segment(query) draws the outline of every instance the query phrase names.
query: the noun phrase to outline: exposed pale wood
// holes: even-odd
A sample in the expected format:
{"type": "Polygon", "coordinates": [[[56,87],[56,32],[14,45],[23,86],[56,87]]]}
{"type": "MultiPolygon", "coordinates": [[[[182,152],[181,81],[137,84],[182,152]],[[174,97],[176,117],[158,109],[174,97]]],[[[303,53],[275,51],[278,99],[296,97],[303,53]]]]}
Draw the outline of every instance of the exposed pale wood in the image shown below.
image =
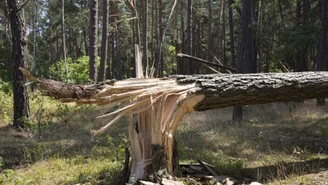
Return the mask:
{"type": "Polygon", "coordinates": [[[161,182],[162,184],[163,185],[184,185],[184,183],[179,181],[175,181],[164,178],[163,178],[161,182]]]}
{"type": "Polygon", "coordinates": [[[141,52],[138,44],[135,44],[135,58],[136,74],[136,78],[143,78],[142,62],[142,54],[141,52]]]}
{"type": "Polygon", "coordinates": [[[161,185],[159,183],[155,183],[147,181],[139,181],[141,185],[161,185]]]}
{"type": "Polygon", "coordinates": [[[29,74],[26,70],[21,69],[23,73],[33,81],[38,82],[47,95],[52,96],[64,102],[76,102],[77,104],[120,105],[120,107],[114,112],[104,115],[108,120],[108,124],[104,125],[101,129],[92,132],[95,136],[105,132],[108,128],[123,116],[130,116],[130,123],[129,130],[132,152],[131,157],[132,161],[131,170],[131,175],[135,180],[144,178],[159,169],[160,165],[166,165],[167,171],[173,176],[173,155],[174,141],[173,136],[178,124],[184,115],[194,110],[205,110],[222,107],[260,103],[265,103],[279,101],[285,101],[319,97],[324,97],[328,95],[328,72],[321,72],[250,74],[227,74],[183,76],[178,75],[162,79],[133,79],[121,81],[89,85],[75,85],[44,79],[38,79],[29,74]],[[137,115],[137,122],[132,120],[133,115],[137,115]],[[160,160],[160,158],[165,158],[165,160],[160,160]],[[166,160],[166,164],[162,161],[166,160]]]}

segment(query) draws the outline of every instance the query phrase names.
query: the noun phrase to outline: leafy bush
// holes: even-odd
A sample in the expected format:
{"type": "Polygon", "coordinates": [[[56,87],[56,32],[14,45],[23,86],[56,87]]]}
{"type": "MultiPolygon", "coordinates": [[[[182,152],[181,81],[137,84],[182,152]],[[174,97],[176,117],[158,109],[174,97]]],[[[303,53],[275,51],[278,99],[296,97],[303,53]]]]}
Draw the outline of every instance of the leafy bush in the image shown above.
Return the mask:
{"type": "MultiPolygon", "coordinates": [[[[83,56],[74,61],[70,58],[67,59],[67,64],[68,72],[66,75],[66,65],[64,61],[59,61],[55,64],[50,67],[50,75],[51,77],[64,82],[77,84],[90,82],[89,75],[89,57],[87,56],[83,56]]],[[[98,67],[100,63],[100,59],[98,57],[97,61],[97,65],[98,67]]]]}

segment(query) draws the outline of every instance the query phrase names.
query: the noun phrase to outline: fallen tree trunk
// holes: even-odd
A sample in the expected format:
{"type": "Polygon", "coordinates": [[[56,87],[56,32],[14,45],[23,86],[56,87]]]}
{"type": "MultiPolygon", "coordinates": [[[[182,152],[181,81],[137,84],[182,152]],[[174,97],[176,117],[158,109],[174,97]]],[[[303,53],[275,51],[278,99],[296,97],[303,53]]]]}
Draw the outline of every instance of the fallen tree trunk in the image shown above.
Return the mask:
{"type": "Polygon", "coordinates": [[[98,135],[104,132],[114,123],[123,116],[130,116],[130,126],[129,130],[132,153],[131,176],[134,180],[145,179],[162,168],[166,168],[169,174],[174,175],[173,156],[173,136],[178,124],[184,115],[194,110],[200,111],[217,108],[240,105],[264,103],[295,100],[319,97],[324,97],[328,95],[328,72],[322,72],[285,73],[249,74],[226,74],[183,76],[179,75],[168,78],[160,79],[131,79],[123,81],[110,81],[106,83],[91,85],[72,85],[50,80],[41,80],[31,76],[29,73],[21,69],[24,74],[32,80],[41,84],[41,88],[45,90],[46,94],[54,97],[64,102],[75,102],[79,104],[116,105],[121,103],[121,107],[117,110],[101,117],[109,117],[109,123],[98,130],[93,132],[94,135],[98,135]],[[133,120],[132,115],[137,115],[137,121],[133,120]]]}
{"type": "Polygon", "coordinates": [[[175,76],[175,77],[179,83],[187,83],[196,82],[200,88],[195,93],[205,95],[205,99],[198,103],[194,108],[195,110],[199,111],[232,106],[257,104],[305,99],[320,97],[326,97],[328,94],[328,72],[296,72],[294,73],[268,73],[246,74],[207,75],[185,76],[175,76]]]}

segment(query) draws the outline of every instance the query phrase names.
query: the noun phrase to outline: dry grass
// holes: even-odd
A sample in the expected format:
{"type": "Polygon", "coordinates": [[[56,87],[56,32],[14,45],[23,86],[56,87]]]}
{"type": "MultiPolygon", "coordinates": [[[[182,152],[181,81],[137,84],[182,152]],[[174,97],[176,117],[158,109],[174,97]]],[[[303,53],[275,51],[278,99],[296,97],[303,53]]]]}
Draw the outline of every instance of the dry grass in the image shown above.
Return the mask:
{"type": "MultiPolygon", "coordinates": [[[[176,137],[179,142],[179,150],[182,163],[190,163],[198,159],[214,164],[218,174],[226,174],[240,178],[247,177],[271,184],[325,184],[328,176],[326,172],[327,164],[328,112],[324,109],[317,109],[314,101],[308,101],[303,104],[295,105],[291,103],[279,103],[244,107],[244,121],[241,126],[230,122],[232,112],[231,108],[220,109],[203,112],[194,112],[186,116],[180,124],[176,133],[176,137]]],[[[46,99],[44,105],[46,109],[41,120],[42,125],[42,133],[39,140],[36,127],[32,127],[27,133],[18,132],[5,125],[0,125],[0,156],[4,159],[2,169],[11,168],[0,173],[0,184],[23,184],[95,184],[99,183],[110,184],[115,184],[123,165],[124,153],[122,149],[126,144],[125,137],[127,133],[127,120],[124,119],[112,126],[107,133],[100,137],[92,138],[89,131],[106,124],[105,120],[96,119],[105,107],[95,107],[91,106],[79,107],[60,104],[46,99]]],[[[40,106],[36,105],[32,108],[35,116],[40,106]]]]}
{"type": "MultiPolygon", "coordinates": [[[[182,159],[196,159],[196,157],[204,158],[200,160],[212,160],[212,158],[208,158],[186,152],[191,150],[196,151],[207,151],[207,153],[220,154],[217,156],[224,160],[220,162],[231,166],[223,166],[218,162],[216,171],[234,176],[249,177],[256,180],[273,184],[291,184],[292,177],[301,177],[306,174],[325,172],[323,167],[327,167],[327,127],[328,113],[326,109],[320,109],[316,107],[314,101],[308,101],[303,104],[285,103],[279,103],[250,106],[244,107],[244,121],[241,125],[237,125],[231,122],[232,112],[232,108],[218,109],[205,112],[195,112],[186,116],[180,125],[177,132],[177,139],[181,144],[180,148],[182,155],[182,159]],[[243,161],[242,168],[237,169],[236,161],[243,161]]],[[[310,179],[309,174],[306,179],[310,179]]],[[[328,179],[324,181],[328,183],[328,179]]]]}

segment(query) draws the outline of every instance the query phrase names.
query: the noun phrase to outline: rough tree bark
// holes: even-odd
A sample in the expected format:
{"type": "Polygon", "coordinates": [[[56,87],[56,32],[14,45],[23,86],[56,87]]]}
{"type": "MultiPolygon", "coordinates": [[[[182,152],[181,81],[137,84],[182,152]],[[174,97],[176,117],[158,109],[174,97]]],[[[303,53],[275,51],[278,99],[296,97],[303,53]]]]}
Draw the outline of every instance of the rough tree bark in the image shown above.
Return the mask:
{"type": "Polygon", "coordinates": [[[108,0],[104,0],[102,1],[103,3],[103,24],[102,31],[101,50],[101,59],[100,66],[99,70],[98,81],[104,81],[106,78],[106,66],[108,58],[108,43],[109,35],[108,30],[109,14],[108,16],[109,8],[109,4],[108,0]]]}
{"type": "MultiPolygon", "coordinates": [[[[233,11],[233,2],[232,0],[228,0],[229,14],[229,30],[230,44],[231,60],[232,65],[235,69],[236,67],[235,56],[235,52],[234,35],[234,28],[233,11]]],[[[223,6],[222,8],[224,8],[223,6]]]]}
{"type": "Polygon", "coordinates": [[[23,121],[20,119],[24,117],[29,119],[29,108],[28,93],[27,89],[24,85],[25,80],[26,82],[26,77],[19,71],[19,67],[27,68],[27,63],[25,54],[26,52],[26,42],[25,37],[26,33],[24,27],[24,22],[21,16],[21,7],[19,7],[18,1],[14,0],[9,0],[8,5],[10,18],[12,41],[12,51],[13,73],[13,91],[14,97],[13,101],[14,107],[14,115],[13,124],[15,128],[24,127],[23,121]]]}
{"type": "MultiPolygon", "coordinates": [[[[321,23],[320,38],[318,54],[317,58],[316,69],[318,71],[325,71],[326,69],[326,47],[327,33],[328,27],[327,29],[328,24],[327,23],[328,19],[327,14],[327,0],[321,0],[321,23]]],[[[325,99],[323,98],[317,98],[317,105],[325,105],[325,99]]]]}
{"type": "MultiPolygon", "coordinates": [[[[193,17],[192,4],[192,0],[188,0],[187,11],[187,53],[192,56],[193,54],[193,38],[192,31],[193,17]]],[[[188,61],[187,66],[187,74],[193,74],[193,68],[194,66],[192,61],[188,61]]]]}
{"type": "MultiPolygon", "coordinates": [[[[252,48],[252,33],[250,25],[251,23],[251,0],[242,0],[242,7],[241,16],[239,41],[238,46],[237,61],[236,63],[237,73],[251,73],[256,71],[256,67],[253,63],[252,56],[253,55],[252,48]]],[[[233,110],[233,114],[232,119],[233,121],[239,123],[237,124],[241,124],[243,112],[242,111],[242,107],[240,106],[236,106],[233,110]]]]}
{"type": "Polygon", "coordinates": [[[97,44],[99,43],[97,42],[98,36],[98,0],[91,0],[90,3],[90,38],[89,36],[90,41],[89,60],[89,78],[94,82],[98,81],[97,80],[97,62],[98,52],[98,48],[97,44]]]}
{"type": "Polygon", "coordinates": [[[131,176],[135,180],[148,177],[160,169],[166,168],[169,174],[174,175],[173,157],[173,149],[174,145],[173,136],[179,122],[184,115],[194,110],[199,111],[223,107],[252,104],[286,101],[319,97],[324,97],[328,95],[328,72],[279,73],[253,74],[230,74],[185,76],[181,75],[173,76],[163,79],[131,79],[123,81],[108,81],[102,84],[84,85],[73,85],[51,80],[39,80],[23,70],[24,73],[33,81],[40,83],[41,88],[45,90],[48,95],[65,102],[75,102],[78,104],[96,104],[100,105],[109,104],[128,103],[113,112],[100,117],[110,117],[109,123],[97,131],[91,132],[96,136],[106,131],[111,125],[124,116],[130,116],[130,125],[129,130],[132,153],[131,176]],[[134,114],[138,117],[137,121],[131,119],[134,114]]]}
{"type": "Polygon", "coordinates": [[[65,64],[65,68],[66,76],[68,76],[68,72],[67,55],[66,45],[65,28],[65,0],[62,0],[61,5],[61,23],[62,39],[62,45],[63,59],[65,64]]]}

